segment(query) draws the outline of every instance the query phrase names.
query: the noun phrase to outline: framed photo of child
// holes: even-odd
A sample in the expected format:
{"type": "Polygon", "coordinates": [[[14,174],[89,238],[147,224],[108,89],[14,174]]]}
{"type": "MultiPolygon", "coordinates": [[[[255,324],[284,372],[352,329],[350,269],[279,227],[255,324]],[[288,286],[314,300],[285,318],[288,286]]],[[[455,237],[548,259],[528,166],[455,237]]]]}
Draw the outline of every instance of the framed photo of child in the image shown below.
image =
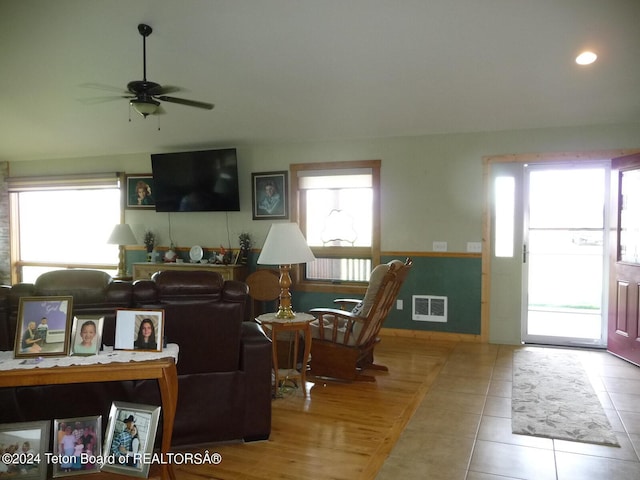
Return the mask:
{"type": "Polygon", "coordinates": [[[74,317],[71,336],[71,355],[84,356],[96,355],[100,349],[102,342],[102,333],[104,321],[104,317],[96,318],[82,318],[74,317]]]}
{"type": "Polygon", "coordinates": [[[161,408],[160,406],[156,406],[114,401],[111,406],[108,423],[106,429],[103,449],[105,462],[100,470],[133,476],[148,478],[150,463],[147,459],[153,452],[154,444],[161,408]]]}
{"type": "Polygon", "coordinates": [[[0,478],[7,478],[25,480],[46,480],[48,463],[46,457],[46,451],[48,453],[50,422],[46,420],[43,421],[23,422],[0,425],[0,444],[3,450],[0,465],[0,478]]]}
{"type": "Polygon", "coordinates": [[[135,350],[162,351],[163,343],[164,310],[138,309],[117,309],[116,314],[115,337],[114,349],[119,350],[135,350]]]}
{"type": "Polygon", "coordinates": [[[61,461],[53,463],[53,477],[58,477],[94,473],[99,472],[101,466],[97,461],[102,455],[102,416],[89,416],[54,420],[53,447],[53,455],[61,461]]]}
{"type": "Polygon", "coordinates": [[[19,302],[14,353],[16,358],[25,357],[37,358],[43,356],[67,356],[69,351],[69,335],[71,323],[73,296],[52,296],[50,297],[20,297],[19,302]]]}

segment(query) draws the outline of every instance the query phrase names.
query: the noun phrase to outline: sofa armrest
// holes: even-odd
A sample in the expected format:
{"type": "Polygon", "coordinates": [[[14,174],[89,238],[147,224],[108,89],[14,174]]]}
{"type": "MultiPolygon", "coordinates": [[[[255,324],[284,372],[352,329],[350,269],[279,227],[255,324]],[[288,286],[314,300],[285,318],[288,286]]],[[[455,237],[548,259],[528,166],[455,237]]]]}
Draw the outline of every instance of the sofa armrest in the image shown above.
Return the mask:
{"type": "Polygon", "coordinates": [[[247,405],[245,409],[244,441],[265,440],[269,438],[271,427],[271,405],[272,387],[271,383],[272,357],[272,350],[271,341],[266,335],[259,324],[251,322],[242,322],[241,347],[241,367],[247,377],[245,384],[247,405]]]}
{"type": "Polygon", "coordinates": [[[150,280],[136,280],[133,284],[133,291],[134,305],[138,306],[148,304],[156,304],[159,302],[158,297],[156,286],[154,281],[150,280]]]}
{"type": "Polygon", "coordinates": [[[224,282],[223,289],[223,300],[236,303],[245,303],[249,292],[248,285],[243,282],[235,280],[228,280],[224,282]]]}
{"type": "Polygon", "coordinates": [[[133,300],[133,290],[132,283],[128,281],[122,281],[116,280],[107,285],[105,296],[105,302],[107,306],[123,307],[127,307],[131,305],[133,300]]]}

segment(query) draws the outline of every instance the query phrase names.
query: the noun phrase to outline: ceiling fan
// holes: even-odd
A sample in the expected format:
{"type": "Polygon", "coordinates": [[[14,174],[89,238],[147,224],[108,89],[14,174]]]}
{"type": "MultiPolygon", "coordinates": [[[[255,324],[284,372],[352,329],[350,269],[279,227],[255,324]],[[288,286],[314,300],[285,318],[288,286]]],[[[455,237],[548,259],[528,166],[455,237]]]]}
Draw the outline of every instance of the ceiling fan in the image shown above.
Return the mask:
{"type": "Polygon", "coordinates": [[[128,94],[122,97],[130,99],[130,106],[137,112],[145,118],[150,115],[162,112],[160,101],[179,104],[209,110],[213,109],[214,105],[209,103],[168,96],[164,94],[171,93],[181,90],[177,87],[170,86],[164,87],[157,83],[147,80],[146,73],[146,39],[153,31],[149,25],[143,24],[138,24],[138,30],[143,39],[143,80],[138,80],[130,81],[127,85],[128,94]]]}

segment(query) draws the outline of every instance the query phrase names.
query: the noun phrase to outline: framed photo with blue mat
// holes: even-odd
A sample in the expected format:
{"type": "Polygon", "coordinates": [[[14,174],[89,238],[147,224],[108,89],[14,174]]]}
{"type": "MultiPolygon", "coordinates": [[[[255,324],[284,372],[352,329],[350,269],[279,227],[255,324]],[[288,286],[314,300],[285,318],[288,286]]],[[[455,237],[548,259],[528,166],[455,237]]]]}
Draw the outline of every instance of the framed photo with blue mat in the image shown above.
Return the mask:
{"type": "Polygon", "coordinates": [[[69,351],[69,340],[73,300],[73,296],[51,296],[49,297],[21,297],[19,303],[14,352],[16,358],[37,358],[47,356],[67,356],[69,351]]]}

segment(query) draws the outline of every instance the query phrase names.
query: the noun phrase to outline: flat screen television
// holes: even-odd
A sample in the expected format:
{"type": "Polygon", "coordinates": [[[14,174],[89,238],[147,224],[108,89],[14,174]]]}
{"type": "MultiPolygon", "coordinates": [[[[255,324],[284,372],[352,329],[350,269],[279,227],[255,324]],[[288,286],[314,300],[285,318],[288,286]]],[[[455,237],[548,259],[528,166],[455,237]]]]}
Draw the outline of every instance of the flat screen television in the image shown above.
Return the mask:
{"type": "Polygon", "coordinates": [[[237,157],[235,148],[174,153],[151,154],[153,181],[153,195],[157,212],[236,211],[240,211],[237,157]]]}

